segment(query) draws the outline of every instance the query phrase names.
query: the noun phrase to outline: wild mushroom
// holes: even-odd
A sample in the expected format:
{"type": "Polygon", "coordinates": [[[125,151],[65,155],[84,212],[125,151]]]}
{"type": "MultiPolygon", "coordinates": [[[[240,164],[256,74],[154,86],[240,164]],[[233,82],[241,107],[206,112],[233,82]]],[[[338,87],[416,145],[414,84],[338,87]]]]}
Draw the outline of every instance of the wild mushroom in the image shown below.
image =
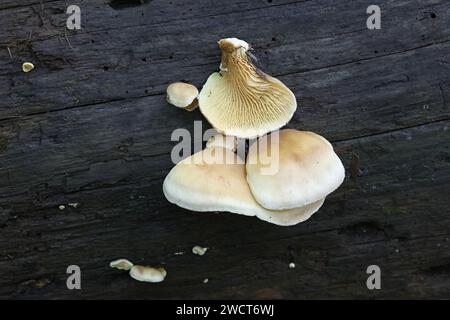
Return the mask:
{"type": "Polygon", "coordinates": [[[133,266],[134,264],[128,260],[123,258],[121,259],[115,260],[110,262],[110,266],[111,268],[115,268],[121,270],[130,270],[133,266]]]}
{"type": "Polygon", "coordinates": [[[249,44],[244,41],[234,38],[229,38],[218,41],[222,53],[221,58],[220,71],[209,76],[198,97],[199,106],[202,113],[216,130],[227,135],[236,136],[240,138],[252,138],[280,128],[290,120],[297,107],[296,99],[293,93],[280,81],[266,74],[255,67],[248,56],[249,44]]]}
{"type": "Polygon", "coordinates": [[[234,152],[236,152],[238,141],[236,137],[232,136],[226,136],[219,133],[209,138],[206,144],[207,149],[208,148],[215,147],[222,147],[230,150],[234,152]]]}
{"type": "Polygon", "coordinates": [[[265,208],[273,210],[283,210],[295,208],[311,204],[322,200],[341,185],[345,177],[345,171],[340,159],[335,153],[332,146],[325,138],[312,132],[285,129],[280,131],[278,139],[271,140],[271,135],[266,139],[261,139],[257,142],[252,144],[249,149],[246,166],[247,178],[251,191],[257,202],[265,208]],[[277,151],[278,170],[272,174],[263,174],[262,170],[267,164],[262,162],[262,155],[274,156],[277,151]]]}
{"type": "Polygon", "coordinates": [[[177,82],[169,85],[166,90],[167,96],[167,101],[171,104],[177,107],[190,111],[194,110],[198,105],[197,97],[199,93],[197,88],[190,84],[181,82],[177,82]]]}
{"type": "Polygon", "coordinates": [[[139,281],[146,282],[153,282],[153,283],[165,281],[164,280],[167,274],[166,270],[163,268],[155,268],[147,266],[135,265],[130,269],[129,273],[132,278],[139,281]]]}
{"type": "Polygon", "coordinates": [[[253,197],[246,179],[245,165],[238,155],[228,149],[220,147],[211,147],[197,153],[179,162],[169,173],[163,182],[163,192],[168,201],[188,210],[204,212],[209,211],[225,211],[250,216],[256,216],[260,219],[274,224],[287,226],[296,224],[307,219],[323,205],[323,199],[303,207],[290,210],[278,211],[268,210],[259,205],[253,197]]]}

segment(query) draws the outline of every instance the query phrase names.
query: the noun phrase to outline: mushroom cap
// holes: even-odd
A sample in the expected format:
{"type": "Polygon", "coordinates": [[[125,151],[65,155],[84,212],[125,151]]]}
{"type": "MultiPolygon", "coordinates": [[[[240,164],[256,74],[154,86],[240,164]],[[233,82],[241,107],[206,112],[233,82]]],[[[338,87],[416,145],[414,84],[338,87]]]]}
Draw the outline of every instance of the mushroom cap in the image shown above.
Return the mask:
{"type": "Polygon", "coordinates": [[[180,82],[176,82],[169,85],[166,90],[167,96],[167,101],[171,104],[177,107],[187,109],[192,111],[194,103],[196,107],[196,99],[198,95],[198,89],[194,85],[186,83],[180,82]]]}
{"type": "Polygon", "coordinates": [[[111,268],[115,268],[121,270],[130,270],[133,266],[134,264],[128,260],[126,259],[119,259],[110,262],[110,266],[111,268]]]}
{"type": "Polygon", "coordinates": [[[332,146],[325,138],[312,132],[285,129],[280,131],[278,140],[269,135],[266,139],[260,139],[251,145],[248,152],[246,165],[247,179],[252,193],[259,204],[268,209],[275,210],[284,210],[304,206],[323,199],[340,186],[345,177],[345,171],[341,161],[334,151],[332,146]],[[268,166],[267,160],[272,158],[279,162],[277,170],[271,174],[263,174],[264,169],[268,166]]]}
{"type": "Polygon", "coordinates": [[[207,148],[216,147],[222,147],[230,150],[234,152],[235,152],[237,148],[238,140],[233,136],[226,136],[220,133],[218,133],[208,139],[206,146],[207,148]]]}
{"type": "Polygon", "coordinates": [[[262,220],[284,226],[296,224],[307,219],[321,207],[323,199],[305,207],[282,211],[276,211],[268,210],[260,206],[253,197],[246,179],[245,166],[242,160],[235,153],[228,149],[220,147],[211,147],[197,153],[181,161],[169,172],[163,184],[163,192],[168,201],[188,210],[204,212],[209,211],[225,211],[250,216],[256,216],[262,220]],[[219,163],[218,159],[230,161],[219,163]]]}
{"type": "Polygon", "coordinates": [[[284,226],[292,226],[305,221],[311,217],[314,213],[318,211],[323,204],[325,200],[325,198],[304,206],[286,210],[270,210],[266,209],[261,206],[260,207],[262,210],[257,215],[258,218],[264,221],[272,223],[277,225],[284,226]]]}
{"type": "Polygon", "coordinates": [[[218,41],[222,54],[220,71],[209,76],[198,97],[200,110],[215,129],[222,133],[243,138],[253,138],[282,127],[291,119],[297,107],[296,97],[281,81],[262,72],[253,65],[247,53],[249,46],[246,42],[235,38],[228,38],[218,41]]]}
{"type": "Polygon", "coordinates": [[[168,174],[163,184],[163,191],[167,199],[171,202],[183,208],[195,211],[228,211],[251,216],[255,215],[253,202],[254,202],[247,184],[245,180],[245,168],[242,160],[234,153],[229,149],[218,147],[207,148],[179,162],[168,174]],[[224,158],[229,156],[229,160],[224,158]],[[217,160],[213,158],[217,156],[217,160]]]}
{"type": "Polygon", "coordinates": [[[167,274],[166,270],[163,268],[155,268],[148,266],[135,265],[130,269],[129,273],[132,278],[139,281],[146,282],[163,282],[167,274]]]}

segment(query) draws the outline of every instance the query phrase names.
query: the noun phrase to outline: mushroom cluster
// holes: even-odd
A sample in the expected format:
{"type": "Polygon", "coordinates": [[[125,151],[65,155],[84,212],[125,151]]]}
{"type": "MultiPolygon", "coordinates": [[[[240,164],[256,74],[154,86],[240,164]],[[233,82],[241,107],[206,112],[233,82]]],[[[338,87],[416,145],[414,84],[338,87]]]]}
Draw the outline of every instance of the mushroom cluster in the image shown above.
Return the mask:
{"type": "Polygon", "coordinates": [[[169,86],[167,91],[168,101],[178,107],[190,110],[198,104],[200,110],[210,123],[219,133],[208,141],[205,149],[190,156],[179,162],[169,173],[163,182],[163,192],[168,201],[186,209],[194,211],[203,211],[228,212],[257,217],[262,220],[275,224],[285,226],[295,225],[308,219],[320,208],[329,194],[339,187],[345,176],[344,167],[328,141],[321,136],[312,132],[289,129],[278,130],[291,119],[297,107],[295,96],[282,82],[256,68],[249,53],[250,47],[246,42],[235,38],[228,38],[218,41],[221,52],[220,71],[210,75],[199,94],[187,84],[176,83],[169,86]],[[238,142],[244,139],[254,140],[244,157],[236,153],[238,142]]]}

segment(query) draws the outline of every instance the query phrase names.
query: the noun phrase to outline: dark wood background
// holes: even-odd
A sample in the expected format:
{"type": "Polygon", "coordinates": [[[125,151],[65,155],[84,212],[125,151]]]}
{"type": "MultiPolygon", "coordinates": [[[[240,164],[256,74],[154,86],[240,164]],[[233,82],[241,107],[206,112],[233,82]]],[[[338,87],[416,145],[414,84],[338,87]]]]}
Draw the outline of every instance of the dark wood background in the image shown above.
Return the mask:
{"type": "Polygon", "coordinates": [[[444,298],[450,298],[450,0],[376,1],[382,10],[382,30],[368,30],[366,9],[373,1],[288,0],[180,1],[118,1],[0,0],[0,298],[444,298]],[[167,203],[162,192],[162,181],[172,166],[170,133],[177,128],[193,129],[193,120],[202,120],[205,129],[209,127],[198,110],[188,114],[165,103],[165,88],[171,82],[183,80],[201,87],[209,74],[218,69],[220,54],[215,41],[232,35],[252,43],[261,69],[281,79],[296,95],[300,106],[288,127],[315,131],[332,141],[348,172],[343,186],[328,197],[322,209],[306,222],[293,227],[278,227],[253,218],[223,213],[193,213],[167,203]],[[163,284],[136,283],[126,273],[108,268],[109,261],[123,256],[139,264],[164,265],[169,274],[163,284]],[[369,291],[366,287],[366,268],[373,263],[382,267],[382,290],[369,291]],[[66,289],[67,265],[78,264],[82,271],[82,291],[66,289]],[[82,29],[78,31],[65,30],[68,4],[80,5],[82,29]],[[190,251],[195,244],[211,248],[204,257],[194,256],[190,251]],[[26,75],[20,68],[23,61],[32,61],[37,68],[26,75]],[[80,203],[78,208],[66,207],[72,202],[80,203]],[[290,261],[296,262],[296,269],[287,268],[290,261]],[[57,208],[66,203],[65,211],[57,208]]]}

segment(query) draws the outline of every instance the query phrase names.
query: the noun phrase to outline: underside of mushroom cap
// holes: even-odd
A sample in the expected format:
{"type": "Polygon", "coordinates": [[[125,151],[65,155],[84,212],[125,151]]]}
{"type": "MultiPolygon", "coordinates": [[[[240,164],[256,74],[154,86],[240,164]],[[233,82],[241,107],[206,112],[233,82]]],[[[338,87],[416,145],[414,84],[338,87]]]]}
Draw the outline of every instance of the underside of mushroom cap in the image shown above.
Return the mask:
{"type": "Polygon", "coordinates": [[[265,208],[272,210],[283,210],[300,207],[319,201],[338,188],[345,178],[345,171],[341,161],[335,153],[331,144],[325,138],[311,132],[286,129],[280,131],[277,139],[271,136],[265,137],[252,144],[249,149],[246,166],[247,178],[251,191],[257,202],[265,208]],[[277,170],[271,174],[263,174],[264,168],[266,168],[270,159],[276,162],[277,170]]]}
{"type": "Polygon", "coordinates": [[[297,107],[296,97],[281,81],[262,72],[253,65],[247,53],[249,47],[246,42],[235,38],[219,40],[219,46],[222,52],[220,71],[212,74],[203,87],[198,97],[200,110],[215,129],[227,135],[236,136],[240,138],[253,138],[282,127],[291,119],[297,107]]]}
{"type": "Polygon", "coordinates": [[[301,207],[287,210],[278,210],[280,211],[271,210],[261,207],[259,208],[263,209],[258,212],[257,217],[262,220],[268,222],[278,225],[283,226],[291,226],[305,221],[309,219],[314,213],[318,211],[323,204],[326,199],[323,199],[301,207]]]}
{"type": "Polygon", "coordinates": [[[275,224],[285,226],[293,225],[306,220],[323,205],[324,199],[304,207],[281,211],[268,210],[260,206],[255,200],[246,181],[245,166],[242,160],[231,150],[219,147],[208,148],[189,157],[180,162],[170,171],[163,184],[163,192],[168,201],[186,209],[194,211],[223,211],[252,216],[256,216],[260,219],[275,224]],[[224,159],[224,157],[234,158],[237,162],[215,163],[216,159],[224,159]]]}

